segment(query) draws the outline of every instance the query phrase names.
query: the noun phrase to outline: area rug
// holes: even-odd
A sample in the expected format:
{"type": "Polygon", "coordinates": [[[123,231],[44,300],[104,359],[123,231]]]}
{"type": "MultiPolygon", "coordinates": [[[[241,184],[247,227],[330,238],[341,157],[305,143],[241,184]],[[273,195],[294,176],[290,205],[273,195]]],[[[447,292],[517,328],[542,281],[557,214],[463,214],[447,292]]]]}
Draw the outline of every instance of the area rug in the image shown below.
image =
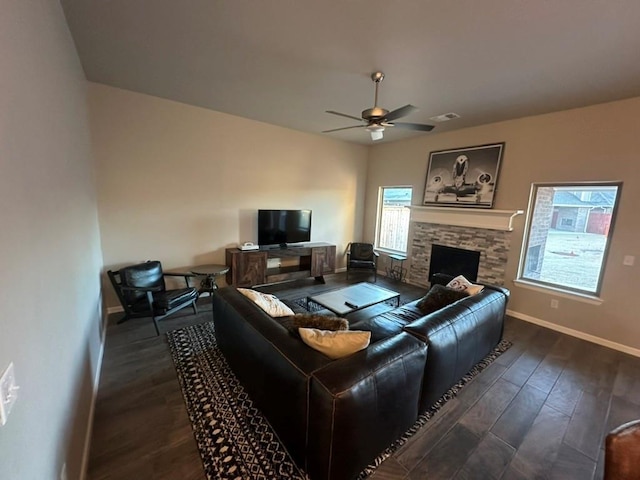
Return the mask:
{"type": "MultiPolygon", "coordinates": [[[[223,355],[217,347],[213,322],[191,326],[167,333],[168,341],[196,441],[203,463],[205,473],[208,480],[269,480],[273,479],[292,480],[308,480],[306,473],[296,466],[269,424],[252,402],[229,367],[223,355]]],[[[450,399],[456,396],[460,389],[510,347],[512,343],[503,341],[426,412],[420,416],[417,422],[399,439],[378,456],[357,478],[364,479],[373,473],[379,465],[405,443],[450,399]]]]}

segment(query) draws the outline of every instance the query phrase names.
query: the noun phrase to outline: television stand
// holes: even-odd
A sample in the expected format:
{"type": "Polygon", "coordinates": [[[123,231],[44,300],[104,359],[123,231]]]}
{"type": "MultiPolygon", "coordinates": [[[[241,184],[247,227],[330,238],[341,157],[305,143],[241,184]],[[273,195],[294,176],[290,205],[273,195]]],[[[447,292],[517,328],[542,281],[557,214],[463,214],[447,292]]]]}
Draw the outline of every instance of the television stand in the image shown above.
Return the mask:
{"type": "Polygon", "coordinates": [[[283,243],[281,244],[276,244],[260,246],[259,249],[264,251],[277,250],[275,251],[293,248],[302,248],[306,247],[308,248],[310,244],[299,243],[291,244],[283,243]]]}
{"type": "Polygon", "coordinates": [[[248,287],[312,277],[324,283],[324,274],[335,273],[335,260],[336,246],[328,243],[319,242],[303,244],[249,251],[242,251],[236,248],[226,248],[226,265],[231,268],[226,277],[228,284],[237,287],[248,287]],[[282,259],[293,260],[295,264],[291,265],[272,268],[267,268],[268,259],[282,259]]]}

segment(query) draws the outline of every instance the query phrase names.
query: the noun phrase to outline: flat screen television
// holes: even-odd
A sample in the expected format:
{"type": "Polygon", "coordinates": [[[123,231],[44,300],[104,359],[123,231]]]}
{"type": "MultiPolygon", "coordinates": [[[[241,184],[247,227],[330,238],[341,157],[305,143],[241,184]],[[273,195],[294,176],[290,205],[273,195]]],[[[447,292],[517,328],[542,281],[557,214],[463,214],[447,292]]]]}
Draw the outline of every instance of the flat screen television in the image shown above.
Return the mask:
{"type": "Polygon", "coordinates": [[[258,210],[258,244],[261,246],[267,246],[274,245],[285,246],[288,244],[310,241],[311,227],[311,210],[258,210]]]}

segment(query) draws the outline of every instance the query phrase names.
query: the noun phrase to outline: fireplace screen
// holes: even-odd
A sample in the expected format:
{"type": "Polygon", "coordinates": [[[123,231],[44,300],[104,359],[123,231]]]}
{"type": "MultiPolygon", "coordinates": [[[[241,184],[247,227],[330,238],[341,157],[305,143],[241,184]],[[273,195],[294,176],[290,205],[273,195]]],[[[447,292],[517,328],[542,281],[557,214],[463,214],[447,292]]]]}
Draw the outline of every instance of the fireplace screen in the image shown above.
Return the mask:
{"type": "Polygon", "coordinates": [[[432,279],[432,276],[436,273],[442,273],[453,276],[464,275],[470,282],[476,282],[479,268],[480,252],[434,244],[432,244],[429,272],[429,283],[432,279]]]}

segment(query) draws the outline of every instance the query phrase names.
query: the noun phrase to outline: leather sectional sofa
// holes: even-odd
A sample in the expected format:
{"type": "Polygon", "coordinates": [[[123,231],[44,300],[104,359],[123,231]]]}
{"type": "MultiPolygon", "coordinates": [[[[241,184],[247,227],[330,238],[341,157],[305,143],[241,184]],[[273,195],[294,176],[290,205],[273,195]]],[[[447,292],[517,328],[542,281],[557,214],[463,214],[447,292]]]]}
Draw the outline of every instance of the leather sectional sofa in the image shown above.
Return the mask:
{"type": "Polygon", "coordinates": [[[297,464],[306,470],[312,480],[345,480],[354,478],[386,448],[396,440],[455,383],[501,341],[508,291],[498,287],[487,286],[482,293],[463,299],[426,316],[419,308],[416,301],[379,315],[351,323],[350,330],[370,330],[372,334],[369,347],[348,357],[332,360],[307,346],[277,319],[272,318],[232,287],[216,290],[213,305],[217,341],[230,366],[256,405],[266,417],[297,464]]]}

